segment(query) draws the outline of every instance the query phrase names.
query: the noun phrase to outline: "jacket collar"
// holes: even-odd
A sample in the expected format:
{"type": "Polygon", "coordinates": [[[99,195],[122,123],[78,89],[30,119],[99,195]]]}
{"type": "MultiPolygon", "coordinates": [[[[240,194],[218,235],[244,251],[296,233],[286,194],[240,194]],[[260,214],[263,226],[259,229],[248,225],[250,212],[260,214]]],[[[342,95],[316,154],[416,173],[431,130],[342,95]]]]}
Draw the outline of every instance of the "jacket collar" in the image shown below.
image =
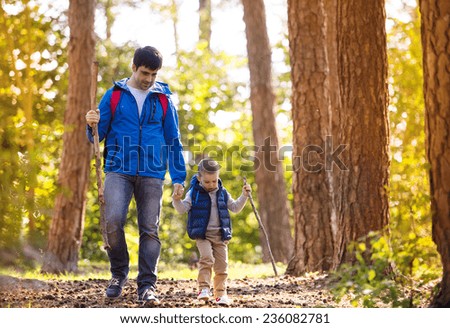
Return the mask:
{"type": "MultiPolygon", "coordinates": [[[[155,83],[150,90],[153,93],[160,93],[164,94],[168,96],[172,94],[172,93],[169,88],[168,84],[164,83],[165,82],[156,81],[155,83]]],[[[125,78],[118,81],[114,81],[114,85],[122,89],[129,90],[127,83],[128,79],[130,78],[125,78]]]]}

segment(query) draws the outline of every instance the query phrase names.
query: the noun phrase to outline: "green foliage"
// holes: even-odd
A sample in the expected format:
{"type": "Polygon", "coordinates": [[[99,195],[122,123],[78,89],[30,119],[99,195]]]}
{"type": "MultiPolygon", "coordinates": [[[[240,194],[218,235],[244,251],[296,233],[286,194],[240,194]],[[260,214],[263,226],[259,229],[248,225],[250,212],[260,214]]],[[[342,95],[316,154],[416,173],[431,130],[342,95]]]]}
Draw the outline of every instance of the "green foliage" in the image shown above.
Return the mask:
{"type": "Polygon", "coordinates": [[[424,298],[429,298],[431,294],[423,294],[421,291],[426,284],[440,276],[437,266],[430,265],[428,250],[432,244],[431,239],[419,238],[413,234],[408,235],[409,241],[403,240],[404,244],[392,246],[387,234],[377,233],[371,233],[367,238],[354,243],[349,248],[349,252],[355,255],[356,261],[351,264],[343,264],[333,275],[337,281],[334,287],[333,292],[338,301],[345,299],[350,300],[352,305],[356,307],[417,307],[424,298]]]}
{"type": "Polygon", "coordinates": [[[98,102],[107,90],[112,87],[113,81],[117,81],[123,78],[131,76],[131,67],[134,50],[139,46],[131,42],[125,44],[119,47],[109,40],[105,40],[97,43],[96,58],[99,64],[99,70],[98,75],[100,79],[98,82],[97,92],[98,102]]]}
{"type": "Polygon", "coordinates": [[[43,247],[48,230],[55,191],[55,185],[62,131],[61,124],[64,105],[64,92],[60,92],[66,85],[66,57],[64,51],[67,41],[64,35],[64,21],[59,21],[60,13],[51,12],[46,15],[35,2],[16,1],[12,4],[3,3],[0,12],[0,78],[0,136],[2,165],[0,172],[0,249],[20,249],[21,244],[26,241],[36,248],[43,247]]]}
{"type": "Polygon", "coordinates": [[[369,239],[370,250],[368,251],[366,247],[366,242],[362,240],[354,243],[349,247],[349,251],[355,254],[356,262],[353,264],[346,264],[342,265],[336,275],[339,280],[334,291],[336,298],[340,301],[342,298],[349,297],[353,306],[376,307],[379,301],[392,307],[407,306],[409,302],[408,298],[403,296],[398,286],[394,281],[395,277],[390,269],[390,263],[393,255],[389,247],[386,237],[374,234],[369,239]],[[369,253],[369,258],[367,261],[367,253],[369,253]]]}
{"type": "Polygon", "coordinates": [[[418,291],[425,285],[438,278],[441,270],[438,254],[431,238],[431,221],[429,191],[425,151],[424,110],[422,87],[422,52],[420,38],[420,28],[417,8],[405,7],[411,18],[405,22],[393,18],[393,27],[388,36],[388,49],[390,76],[390,101],[389,112],[391,135],[391,151],[392,155],[390,185],[390,222],[389,231],[371,235],[367,241],[369,248],[365,249],[366,244],[363,240],[352,246],[357,259],[355,264],[342,266],[335,275],[339,280],[336,291],[337,298],[350,297],[355,306],[373,307],[382,304],[394,307],[413,307],[418,305],[420,299],[430,295],[421,295],[418,291]]]}

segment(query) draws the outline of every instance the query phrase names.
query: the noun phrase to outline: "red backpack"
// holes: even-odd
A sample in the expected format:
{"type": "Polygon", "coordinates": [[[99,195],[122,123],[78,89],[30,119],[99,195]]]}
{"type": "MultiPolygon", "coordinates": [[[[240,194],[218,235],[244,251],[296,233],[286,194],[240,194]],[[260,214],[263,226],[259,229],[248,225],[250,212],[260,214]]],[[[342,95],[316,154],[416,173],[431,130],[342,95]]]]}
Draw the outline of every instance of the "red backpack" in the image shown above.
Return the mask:
{"type": "MultiPolygon", "coordinates": [[[[112,93],[110,105],[111,105],[111,111],[112,119],[114,119],[115,112],[121,97],[122,90],[119,88],[115,87],[112,93]]],[[[163,110],[163,122],[166,116],[168,105],[168,99],[166,95],[161,93],[157,94],[163,110]]]]}

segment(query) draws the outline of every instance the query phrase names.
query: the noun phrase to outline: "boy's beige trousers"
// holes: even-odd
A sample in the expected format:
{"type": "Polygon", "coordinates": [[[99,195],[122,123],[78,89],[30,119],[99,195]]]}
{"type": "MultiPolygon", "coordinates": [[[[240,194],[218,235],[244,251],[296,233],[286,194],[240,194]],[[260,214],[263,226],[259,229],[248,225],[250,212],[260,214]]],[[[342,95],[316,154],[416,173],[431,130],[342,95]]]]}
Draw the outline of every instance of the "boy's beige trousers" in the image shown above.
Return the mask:
{"type": "Polygon", "coordinates": [[[220,230],[219,231],[209,232],[206,233],[206,239],[197,239],[196,244],[200,254],[198,279],[197,279],[199,290],[206,288],[211,288],[212,269],[214,272],[214,297],[220,297],[226,294],[226,282],[228,275],[228,249],[227,247],[228,241],[222,241],[220,230]]]}

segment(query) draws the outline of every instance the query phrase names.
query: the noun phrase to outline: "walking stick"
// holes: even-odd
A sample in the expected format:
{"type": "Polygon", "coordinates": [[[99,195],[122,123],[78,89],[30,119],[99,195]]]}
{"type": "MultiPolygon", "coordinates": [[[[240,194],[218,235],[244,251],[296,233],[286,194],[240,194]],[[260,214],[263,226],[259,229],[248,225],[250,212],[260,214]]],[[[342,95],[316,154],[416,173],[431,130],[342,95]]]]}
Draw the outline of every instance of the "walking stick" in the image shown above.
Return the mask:
{"type": "MultiPolygon", "coordinates": [[[[104,245],[105,250],[111,247],[110,246],[108,240],[106,228],[105,213],[105,209],[104,192],[102,176],[101,165],[101,156],[100,151],[98,129],[98,125],[94,124],[92,127],[92,131],[94,142],[95,163],[96,173],[98,192],[98,199],[100,207],[100,227],[104,245]]],[[[98,62],[94,62],[93,67],[91,85],[91,109],[96,110],[97,108],[96,104],[97,84],[98,62]]]]}
{"type": "MultiPolygon", "coordinates": [[[[267,233],[254,204],[251,192],[249,192],[249,199],[254,213],[257,219],[260,228],[263,232],[267,245],[272,265],[275,275],[276,276],[278,276],[273,255],[271,249],[267,233]]],[[[243,178],[244,182],[244,186],[247,182],[247,181],[246,177],[243,178]]]]}

